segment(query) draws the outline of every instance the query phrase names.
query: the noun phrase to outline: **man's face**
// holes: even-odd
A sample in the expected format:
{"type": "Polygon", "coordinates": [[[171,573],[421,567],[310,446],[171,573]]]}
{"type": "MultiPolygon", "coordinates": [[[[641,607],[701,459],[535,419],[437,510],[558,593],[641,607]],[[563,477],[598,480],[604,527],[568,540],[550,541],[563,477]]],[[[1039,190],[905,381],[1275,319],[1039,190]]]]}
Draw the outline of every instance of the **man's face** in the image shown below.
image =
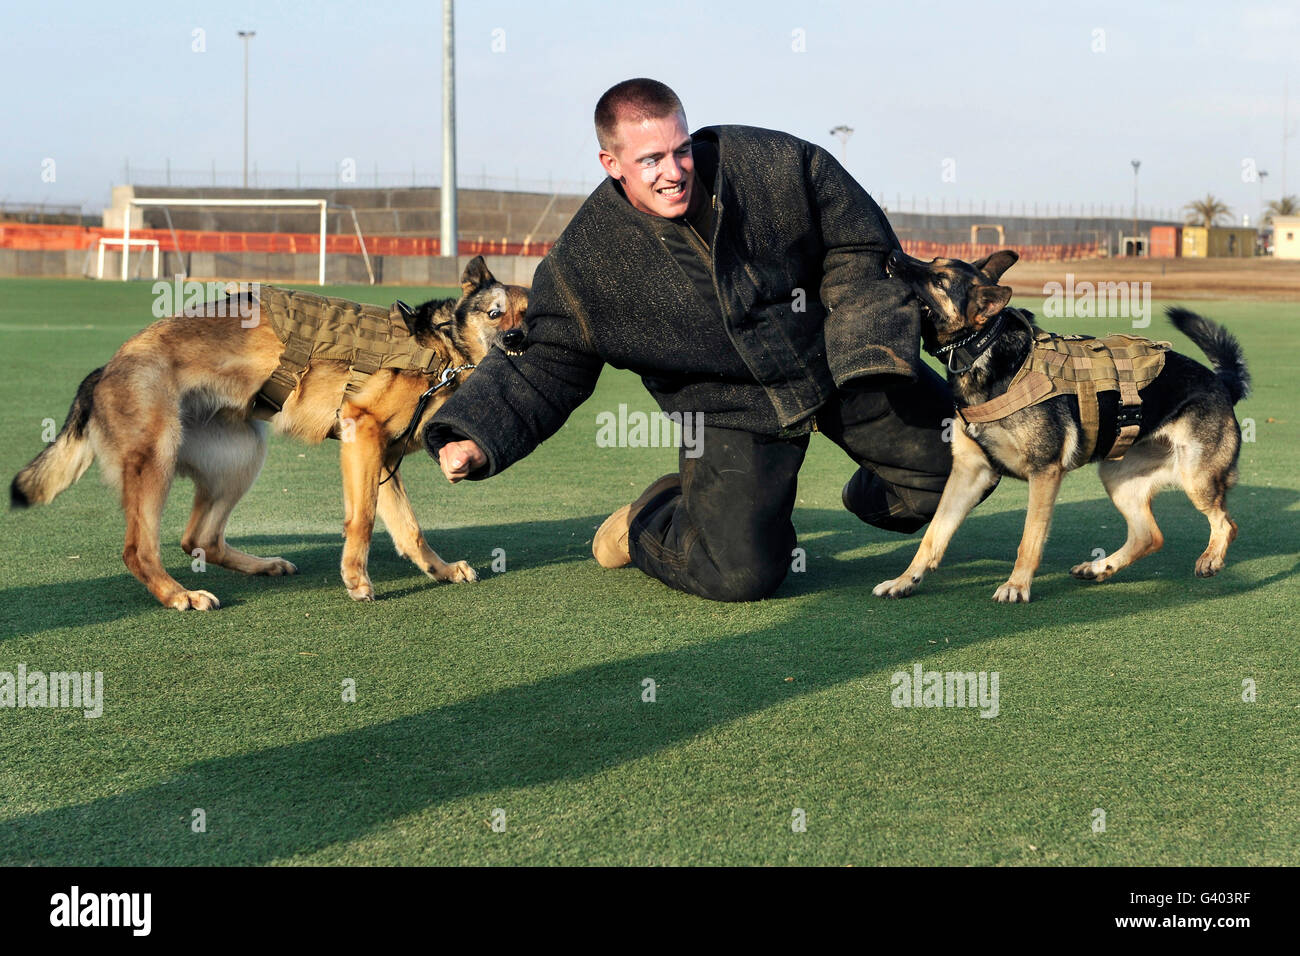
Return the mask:
{"type": "Polygon", "coordinates": [[[694,180],[694,168],[690,138],[685,116],[680,112],[674,116],[654,119],[620,121],[616,129],[616,140],[611,151],[602,150],[598,156],[607,173],[621,184],[628,199],[635,208],[650,214],[667,218],[683,216],[689,208],[694,180]]]}

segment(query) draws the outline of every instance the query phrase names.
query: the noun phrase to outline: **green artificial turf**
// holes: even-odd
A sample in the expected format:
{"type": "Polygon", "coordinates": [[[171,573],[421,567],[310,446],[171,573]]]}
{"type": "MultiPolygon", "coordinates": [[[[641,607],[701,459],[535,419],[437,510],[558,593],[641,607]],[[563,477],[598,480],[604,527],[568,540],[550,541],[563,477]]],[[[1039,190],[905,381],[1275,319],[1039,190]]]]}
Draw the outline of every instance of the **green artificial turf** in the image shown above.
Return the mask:
{"type": "MultiPolygon", "coordinates": [[[[941,569],[909,601],[878,601],[871,587],[903,570],[920,540],[865,527],[838,503],[853,465],[823,437],[813,436],[794,517],[807,563],[770,600],[748,605],[713,604],[675,592],[633,570],[602,571],[589,556],[593,528],[676,462],[672,449],[598,448],[596,414],[619,407],[655,408],[635,376],[607,369],[592,399],[536,454],[493,480],[449,486],[423,454],[402,470],[431,543],[446,559],[469,559],[482,578],[473,586],[429,583],[377,533],[370,564],[378,601],[353,604],[338,579],[342,509],[335,444],[308,447],[275,437],[262,476],[232,518],[228,536],[237,546],[297,563],[296,578],[246,578],[218,568],[195,574],[177,542],[191,501],[188,482],[178,481],[164,518],[164,563],[179,580],[217,593],[221,611],[183,614],[160,608],[121,563],[123,515],[96,468],[52,505],[0,517],[0,669],[102,671],[105,709],[96,720],[68,710],[0,708],[0,864],[1272,864],[1300,862],[1300,669],[1296,665],[1299,317],[1291,304],[1195,303],[1241,337],[1257,384],[1238,414],[1255,422],[1229,508],[1242,529],[1223,574],[1205,581],[1191,575],[1209,527],[1180,492],[1166,492],[1155,504],[1166,548],[1102,585],[1073,581],[1067,568],[1123,541],[1123,525],[1090,467],[1067,477],[1031,605],[999,606],[990,599],[1014,560],[1027,497],[1025,485],[1008,479],[959,531],[941,569]],[[1001,712],[891,706],[891,675],[920,663],[926,670],[999,672],[1001,712]],[[1243,702],[1243,681],[1254,681],[1257,700],[1243,702]],[[655,702],[642,701],[645,680],[655,681],[655,702]]],[[[0,281],[0,464],[7,479],[40,449],[43,420],[62,422],[79,380],[150,319],[150,283],[0,281]]],[[[421,301],[431,290],[353,287],[327,290],[356,299],[421,301]]],[[[1123,320],[1077,319],[1060,331],[1122,331],[1123,320]]],[[[1158,318],[1148,333],[1195,349],[1158,318]]]]}

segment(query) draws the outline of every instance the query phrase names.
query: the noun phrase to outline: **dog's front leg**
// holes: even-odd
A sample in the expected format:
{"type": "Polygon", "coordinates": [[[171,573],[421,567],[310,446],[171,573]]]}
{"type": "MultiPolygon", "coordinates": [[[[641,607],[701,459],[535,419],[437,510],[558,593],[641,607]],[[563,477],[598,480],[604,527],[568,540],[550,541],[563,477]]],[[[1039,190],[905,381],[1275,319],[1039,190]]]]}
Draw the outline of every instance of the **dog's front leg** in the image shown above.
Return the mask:
{"type": "Polygon", "coordinates": [[[1032,580],[1040,563],[1043,547],[1047,538],[1054,505],[1065,470],[1058,464],[1029,476],[1029,501],[1024,530],[1017,557],[1011,576],[994,594],[994,599],[1001,603],[1029,602],[1032,580]]]}
{"type": "Polygon", "coordinates": [[[877,585],[872,593],[879,597],[902,598],[912,594],[927,572],[937,568],[955,531],[1000,477],[976,442],[959,427],[953,426],[953,468],[945,485],[937,511],[911,564],[901,576],[877,585]]]}
{"type": "Polygon", "coordinates": [[[346,402],[340,412],[341,430],[341,464],[345,511],[344,524],[345,541],[341,565],[342,579],[350,597],[356,600],[373,600],[374,592],[367,570],[369,549],[374,527],[379,478],[383,455],[384,437],[382,428],[370,415],[346,402]]]}
{"type": "Polygon", "coordinates": [[[392,537],[398,553],[412,561],[428,576],[440,581],[469,582],[477,581],[477,574],[466,561],[446,562],[426,543],[412,508],[400,472],[393,471],[390,479],[378,488],[378,513],[392,537]]]}

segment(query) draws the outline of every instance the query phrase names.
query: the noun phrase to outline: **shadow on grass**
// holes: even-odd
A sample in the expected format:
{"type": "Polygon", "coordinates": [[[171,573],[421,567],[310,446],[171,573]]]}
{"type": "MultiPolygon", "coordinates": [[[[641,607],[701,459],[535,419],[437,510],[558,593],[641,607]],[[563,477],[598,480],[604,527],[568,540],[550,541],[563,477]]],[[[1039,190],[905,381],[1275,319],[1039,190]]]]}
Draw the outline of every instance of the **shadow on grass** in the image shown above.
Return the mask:
{"type": "MultiPolygon", "coordinates": [[[[938,649],[918,647],[918,631],[935,627],[922,596],[890,607],[911,627],[877,627],[866,640],[840,597],[817,604],[789,602],[802,615],[758,631],[595,665],[367,727],[249,753],[195,763],[171,780],[125,794],[11,819],[0,828],[0,864],[264,864],[353,840],[394,819],[465,797],[584,778],[680,744],[720,724],[893,667],[908,665],[938,649]],[[641,704],[636,689],[647,674],[667,690],[652,709],[641,704]],[[210,832],[200,837],[189,832],[189,814],[195,806],[206,809],[210,832]],[[809,626],[808,609],[838,613],[839,626],[809,626]],[[781,679],[798,672],[797,684],[781,679]]],[[[1141,611],[1160,611],[1193,605],[1206,595],[1188,578],[1139,599],[1075,602],[1069,623],[1099,625],[1141,611]]],[[[977,618],[962,639],[967,644],[1054,624],[1050,601],[1041,606],[999,609],[977,618]]],[[[972,518],[966,537],[982,557],[990,544],[1013,547],[1021,515],[1009,513],[972,518]]],[[[846,517],[832,511],[803,511],[797,516],[802,532],[834,531],[818,544],[867,544],[846,517]]],[[[853,601],[869,592],[860,560],[823,567],[811,590],[847,589],[853,601]]],[[[1262,530],[1239,541],[1238,559],[1290,552],[1262,530]]],[[[1256,489],[1257,515],[1278,514],[1297,498],[1291,490],[1256,489]]],[[[1231,581],[1218,593],[1247,594],[1296,575],[1291,564],[1264,579],[1231,581]]],[[[1096,501],[1062,506],[1061,524],[1095,523],[1096,501]]],[[[1179,534],[1176,547],[1185,550],[1189,567],[1204,540],[1179,534]]],[[[988,595],[937,597],[936,608],[988,595]]],[[[552,522],[565,532],[588,521],[552,522]]],[[[495,527],[491,538],[501,541],[504,527],[495,527]]]]}
{"type": "MultiPolygon", "coordinates": [[[[790,575],[774,597],[781,599],[854,587],[870,587],[905,570],[924,532],[905,537],[866,526],[844,510],[797,509],[793,518],[809,556],[808,573],[790,575]],[[888,553],[852,558],[836,557],[834,553],[895,544],[888,553]]],[[[0,640],[59,627],[90,626],[164,611],[125,568],[122,573],[71,583],[21,585],[0,591],[0,640]]],[[[337,572],[343,544],[340,534],[251,535],[232,538],[233,545],[257,554],[282,556],[294,562],[300,573],[293,577],[248,576],[213,567],[201,577],[182,564],[172,564],[177,549],[163,548],[164,565],[186,586],[211,590],[227,609],[266,599],[269,593],[316,589],[324,575],[334,587],[340,605],[348,601],[337,572]]],[[[590,539],[605,514],[577,518],[427,531],[429,543],[447,560],[467,558],[484,577],[489,560],[477,560],[501,546],[508,551],[510,572],[590,561],[590,539]]],[[[1295,490],[1268,487],[1238,487],[1229,501],[1243,532],[1229,550],[1228,575],[1234,564],[1251,558],[1297,552],[1295,536],[1276,533],[1287,523],[1298,524],[1288,512],[1300,497],[1295,490]]],[[[1052,539],[1039,578],[1093,557],[1096,546],[1111,551],[1123,542],[1125,523],[1105,498],[1057,505],[1053,516],[1052,539]],[[1069,563],[1062,568],[1051,550],[1059,542],[1069,542],[1069,563]]],[[[975,561],[992,561],[1006,566],[990,572],[989,593],[1009,574],[1023,526],[1023,511],[975,511],[958,532],[939,572],[928,578],[921,595],[944,587],[944,573],[975,561]]],[[[1156,500],[1156,517],[1167,539],[1164,551],[1123,571],[1112,583],[1146,580],[1159,574],[1173,556],[1179,561],[1178,574],[1188,576],[1208,537],[1208,525],[1179,492],[1170,492],[1156,500]]],[[[387,533],[376,531],[368,566],[380,600],[397,600],[425,594],[447,586],[422,577],[410,562],[396,554],[387,533]],[[412,583],[393,586],[401,578],[412,583]]]]}

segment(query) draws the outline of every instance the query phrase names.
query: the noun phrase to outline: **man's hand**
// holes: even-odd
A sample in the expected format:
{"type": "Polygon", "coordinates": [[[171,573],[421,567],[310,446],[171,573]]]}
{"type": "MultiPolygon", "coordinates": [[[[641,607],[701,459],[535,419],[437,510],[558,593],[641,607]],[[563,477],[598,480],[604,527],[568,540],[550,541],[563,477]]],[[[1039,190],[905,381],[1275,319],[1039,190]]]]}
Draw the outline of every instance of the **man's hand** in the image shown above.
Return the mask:
{"type": "Polygon", "coordinates": [[[473,440],[463,440],[443,445],[439,451],[439,465],[449,481],[455,483],[465,478],[471,473],[487,463],[486,455],[473,440]]]}

